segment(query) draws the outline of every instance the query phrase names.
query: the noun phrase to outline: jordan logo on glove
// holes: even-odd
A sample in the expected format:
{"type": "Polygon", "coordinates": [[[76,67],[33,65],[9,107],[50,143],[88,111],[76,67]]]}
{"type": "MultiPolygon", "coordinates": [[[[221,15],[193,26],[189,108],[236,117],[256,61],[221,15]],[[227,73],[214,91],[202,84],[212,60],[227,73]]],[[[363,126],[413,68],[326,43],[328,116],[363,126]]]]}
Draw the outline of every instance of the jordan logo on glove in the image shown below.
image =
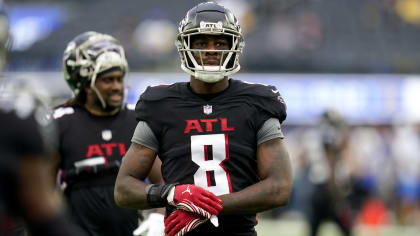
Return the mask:
{"type": "Polygon", "coordinates": [[[189,193],[191,196],[192,194],[190,190],[188,185],[186,190],[182,192],[182,194],[187,193],[189,193]]]}
{"type": "Polygon", "coordinates": [[[202,216],[207,219],[210,219],[212,215],[217,216],[222,209],[222,200],[211,192],[204,189],[198,186],[188,184],[178,185],[172,187],[168,195],[167,200],[169,204],[174,206],[185,211],[192,212],[202,216]],[[190,194],[183,194],[188,193],[190,194]]]}

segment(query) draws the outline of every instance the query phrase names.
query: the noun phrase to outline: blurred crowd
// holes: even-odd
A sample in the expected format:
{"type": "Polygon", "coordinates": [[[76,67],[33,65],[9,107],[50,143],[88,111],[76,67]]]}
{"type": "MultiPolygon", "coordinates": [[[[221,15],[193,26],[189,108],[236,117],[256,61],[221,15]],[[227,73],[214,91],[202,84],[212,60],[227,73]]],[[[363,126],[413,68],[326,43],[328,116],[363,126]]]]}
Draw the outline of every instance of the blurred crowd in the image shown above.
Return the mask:
{"type": "MultiPolygon", "coordinates": [[[[243,0],[216,0],[220,3],[233,10],[238,17],[244,30],[246,45],[245,56],[241,59],[246,72],[286,72],[311,73],[315,72],[356,73],[420,73],[419,57],[420,21],[420,0],[333,0],[286,0],[282,1],[268,0],[255,1],[243,0]]],[[[178,1],[174,3],[161,0],[139,2],[127,0],[120,0],[117,5],[113,0],[67,1],[43,0],[36,1],[20,0],[6,0],[10,9],[14,42],[9,71],[40,70],[56,71],[61,68],[61,51],[67,39],[87,30],[93,30],[111,34],[120,39],[128,53],[128,60],[133,71],[179,71],[176,51],[173,44],[178,24],[183,12],[197,2],[193,0],[178,1]]]]}
{"type": "Polygon", "coordinates": [[[356,225],[363,225],[375,228],[387,225],[418,226],[420,219],[420,124],[399,123],[387,125],[351,125],[336,111],[331,110],[325,112],[315,126],[303,126],[287,127],[286,135],[289,149],[293,160],[295,179],[292,201],[289,207],[272,211],[270,216],[275,217],[283,216],[285,212],[297,212],[307,220],[313,232],[324,221],[335,221],[347,236],[356,225]]]}

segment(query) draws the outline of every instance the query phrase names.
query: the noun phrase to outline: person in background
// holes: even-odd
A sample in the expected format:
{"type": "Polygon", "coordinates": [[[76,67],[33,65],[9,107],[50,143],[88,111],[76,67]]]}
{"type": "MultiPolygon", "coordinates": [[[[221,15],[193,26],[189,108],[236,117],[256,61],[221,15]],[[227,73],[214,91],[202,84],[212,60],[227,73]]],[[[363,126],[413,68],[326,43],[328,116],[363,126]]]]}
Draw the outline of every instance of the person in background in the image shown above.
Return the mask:
{"type": "MultiPolygon", "coordinates": [[[[90,31],[79,35],[69,42],[64,52],[63,67],[65,79],[75,96],[54,110],[53,116],[58,126],[59,153],[61,158],[59,165],[61,179],[65,185],[64,194],[70,207],[72,218],[81,231],[90,236],[131,236],[138,225],[138,211],[120,208],[115,204],[113,195],[115,182],[121,162],[129,146],[132,133],[137,124],[134,111],[127,106],[124,101],[126,92],[125,79],[128,70],[128,66],[123,48],[117,39],[109,35],[90,31]]],[[[150,219],[145,222],[150,236],[163,236],[163,212],[150,214],[150,219]]],[[[156,160],[154,169],[149,177],[152,183],[161,183],[160,162],[156,160]]]]}
{"type": "Polygon", "coordinates": [[[62,197],[55,184],[54,165],[57,161],[55,138],[55,129],[54,122],[46,117],[49,113],[46,102],[49,98],[41,94],[30,85],[28,80],[21,80],[17,81],[9,81],[1,86],[0,97],[0,218],[0,236],[23,235],[27,233],[33,236],[70,236],[79,235],[66,215],[66,208],[62,197]]]}
{"type": "MultiPolygon", "coordinates": [[[[56,151],[54,143],[55,137],[54,121],[47,119],[49,96],[45,93],[40,93],[41,89],[35,89],[33,81],[12,79],[1,75],[0,80],[0,236],[17,236],[24,235],[25,231],[33,236],[71,236],[79,234],[70,223],[66,214],[66,208],[62,197],[56,188],[53,167],[57,160],[56,151]]],[[[8,16],[3,1],[0,1],[0,74],[7,65],[6,57],[8,50],[7,46],[9,39],[9,25],[8,16]]]]}
{"type": "MultiPolygon", "coordinates": [[[[310,207],[309,213],[310,233],[311,236],[317,235],[320,226],[324,220],[331,220],[337,224],[345,236],[351,236],[353,223],[352,208],[349,200],[352,190],[351,176],[348,171],[345,171],[345,165],[344,156],[348,143],[349,127],[341,115],[334,110],[327,110],[321,116],[318,131],[319,154],[317,159],[312,160],[312,164],[310,168],[309,178],[312,183],[311,192],[309,197],[310,207]]],[[[312,151],[307,154],[314,154],[315,150],[312,151]]]]}
{"type": "Polygon", "coordinates": [[[281,130],[281,123],[286,119],[286,105],[275,86],[248,83],[228,77],[240,69],[239,56],[244,46],[244,42],[240,27],[235,17],[230,10],[213,2],[201,3],[189,10],[179,26],[179,34],[176,43],[181,59],[181,68],[191,76],[189,82],[180,82],[169,85],[151,86],[141,95],[136,107],[138,123],[132,139],[132,143],[126,155],[118,174],[115,190],[115,201],[122,207],[141,209],[166,207],[165,231],[166,235],[255,235],[256,213],[288,204],[292,186],[292,176],[289,157],[283,140],[284,136],[281,130]],[[162,173],[166,184],[148,184],[144,181],[152,167],[157,154],[162,162],[162,173]]]}

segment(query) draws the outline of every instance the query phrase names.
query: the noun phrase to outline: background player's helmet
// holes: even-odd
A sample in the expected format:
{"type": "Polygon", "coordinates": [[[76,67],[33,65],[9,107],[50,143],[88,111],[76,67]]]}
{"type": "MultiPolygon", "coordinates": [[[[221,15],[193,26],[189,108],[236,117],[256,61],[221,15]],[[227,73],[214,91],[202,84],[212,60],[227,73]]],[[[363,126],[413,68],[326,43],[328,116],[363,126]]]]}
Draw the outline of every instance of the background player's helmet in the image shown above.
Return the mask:
{"type": "Polygon", "coordinates": [[[347,123],[344,119],[341,114],[334,110],[328,110],[321,114],[319,128],[320,126],[321,137],[323,146],[326,150],[337,151],[342,147],[345,141],[347,133],[347,129],[348,127],[347,123]]]}
{"type": "Polygon", "coordinates": [[[6,64],[7,47],[8,49],[7,45],[9,38],[9,23],[7,15],[5,11],[5,9],[4,5],[1,0],[0,1],[0,71],[4,71],[3,70],[6,64]]]}
{"type": "Polygon", "coordinates": [[[109,35],[90,31],[81,34],[68,43],[63,55],[63,68],[66,81],[76,96],[86,87],[89,86],[95,91],[103,107],[106,108],[106,103],[95,86],[95,82],[98,74],[114,68],[120,68],[125,74],[128,70],[128,64],[126,59],[124,50],[118,40],[109,35]]]}
{"type": "Polygon", "coordinates": [[[239,56],[245,44],[241,33],[241,29],[236,18],[231,11],[218,4],[210,1],[205,3],[201,3],[188,11],[184,19],[180,22],[178,35],[175,43],[179,52],[181,60],[181,67],[183,70],[196,78],[205,82],[211,83],[219,81],[225,77],[234,73],[240,70],[239,60],[239,56]],[[194,49],[190,48],[191,37],[198,34],[219,35],[228,36],[229,40],[231,39],[231,48],[228,50],[214,50],[222,54],[222,59],[219,66],[205,66],[199,65],[192,54],[197,53],[201,54],[210,50],[194,49]]]}
{"type": "Polygon", "coordinates": [[[51,112],[50,108],[53,102],[51,95],[47,89],[41,85],[35,80],[27,78],[3,78],[4,85],[0,84],[0,110],[7,112],[13,112],[20,119],[25,120],[30,118],[35,120],[41,133],[45,147],[49,150],[56,148],[57,140],[55,124],[53,120],[50,116],[51,112]]]}

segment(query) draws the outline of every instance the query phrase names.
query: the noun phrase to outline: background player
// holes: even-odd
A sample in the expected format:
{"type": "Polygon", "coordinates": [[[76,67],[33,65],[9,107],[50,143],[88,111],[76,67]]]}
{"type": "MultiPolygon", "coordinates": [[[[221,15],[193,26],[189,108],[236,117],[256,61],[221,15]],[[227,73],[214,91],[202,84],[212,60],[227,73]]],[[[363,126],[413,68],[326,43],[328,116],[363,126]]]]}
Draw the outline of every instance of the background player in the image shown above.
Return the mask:
{"type": "MultiPolygon", "coordinates": [[[[73,228],[66,218],[64,205],[61,197],[55,187],[55,179],[53,173],[53,163],[57,162],[57,157],[54,153],[55,146],[53,143],[55,130],[52,121],[46,119],[48,96],[40,96],[40,90],[34,88],[25,81],[7,81],[5,77],[0,77],[0,183],[0,236],[24,235],[23,222],[27,227],[27,232],[34,236],[70,236],[79,234],[73,228]]],[[[0,73],[5,66],[7,50],[6,44],[9,36],[8,17],[0,1],[0,73]]]]}
{"type": "Polygon", "coordinates": [[[240,27],[231,11],[213,2],[206,2],[198,5],[190,10],[180,24],[178,38],[176,42],[181,58],[182,69],[191,75],[190,82],[150,87],[142,94],[136,108],[138,123],[130,147],[119,171],[115,191],[115,198],[118,204],[125,207],[142,209],[169,205],[177,207],[168,207],[167,212],[172,214],[165,219],[165,232],[169,235],[182,234],[195,235],[255,235],[256,213],[287,204],[291,193],[292,181],[289,157],[284,145],[280,124],[286,117],[286,105],[275,87],[249,83],[227,78],[240,69],[238,58],[244,45],[240,27]],[[162,161],[162,173],[167,185],[148,185],[143,181],[151,168],[157,153],[162,161]],[[215,227],[209,222],[204,223],[210,216],[219,214],[219,227],[215,227]]]}
{"type": "Polygon", "coordinates": [[[27,232],[34,236],[62,236],[72,236],[78,234],[66,218],[63,201],[55,186],[54,165],[57,161],[57,157],[53,143],[55,139],[54,126],[47,118],[47,106],[43,103],[48,97],[42,97],[23,80],[13,86],[9,82],[0,93],[0,151],[1,155],[0,162],[0,235],[19,235],[24,232],[21,227],[22,219],[26,226],[27,232]]]}
{"type": "MultiPolygon", "coordinates": [[[[66,184],[65,195],[68,200],[74,221],[88,235],[114,235],[131,235],[138,225],[138,215],[136,210],[122,209],[115,204],[113,196],[115,179],[122,159],[126,152],[134,129],[137,123],[133,110],[128,109],[124,102],[125,93],[124,78],[128,71],[128,67],[123,48],[117,40],[112,36],[95,32],[85,32],[70,41],[64,53],[63,66],[66,81],[76,96],[54,110],[54,117],[57,121],[59,130],[59,150],[61,157],[60,167],[63,179],[66,184]]],[[[160,172],[158,168],[156,174],[150,176],[153,183],[161,181],[160,172]]],[[[163,229],[163,214],[159,224],[152,227],[163,229]]]]}
{"type": "MultiPolygon", "coordinates": [[[[321,143],[321,159],[312,165],[315,165],[324,167],[325,177],[317,179],[317,181],[312,180],[313,187],[309,193],[310,213],[309,211],[310,236],[316,236],[323,221],[327,220],[331,220],[337,224],[345,236],[352,235],[353,217],[352,207],[350,203],[351,195],[353,188],[350,174],[346,176],[346,171],[342,166],[345,161],[345,156],[349,140],[349,127],[347,123],[339,113],[334,110],[329,110],[324,112],[321,116],[319,124],[319,139],[321,143]]],[[[311,170],[315,172],[315,167],[311,170]]]]}

